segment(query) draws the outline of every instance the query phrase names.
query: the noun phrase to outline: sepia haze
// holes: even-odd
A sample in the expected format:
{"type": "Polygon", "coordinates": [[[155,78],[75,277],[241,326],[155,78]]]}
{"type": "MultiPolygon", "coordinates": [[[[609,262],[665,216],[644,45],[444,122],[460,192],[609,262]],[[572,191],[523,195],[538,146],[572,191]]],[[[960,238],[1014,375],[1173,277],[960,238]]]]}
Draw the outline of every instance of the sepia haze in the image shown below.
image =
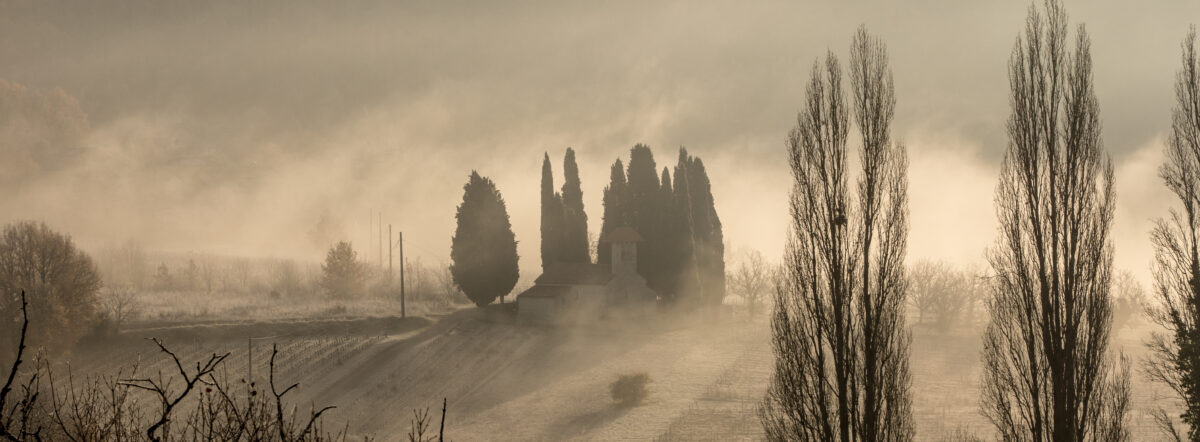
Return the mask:
{"type": "MultiPolygon", "coordinates": [[[[795,121],[812,63],[828,51],[845,52],[851,32],[862,22],[888,43],[897,89],[895,136],[909,147],[912,221],[908,257],[978,263],[996,236],[992,196],[1007,137],[1003,127],[1009,110],[1006,62],[1029,4],[1022,2],[694,2],[598,4],[392,2],[117,2],[0,1],[0,223],[36,218],[94,248],[135,238],[150,249],[320,260],[327,245],[312,242],[309,233],[327,210],[365,258],[378,258],[368,218],[378,211],[394,230],[405,232],[409,256],[447,259],[455,209],[471,169],[493,179],[506,199],[526,278],[538,271],[538,181],[543,151],[549,153],[559,187],[565,147],[576,149],[591,233],[598,233],[602,215],[600,199],[612,162],[640,142],[653,147],[659,167],[674,165],[679,146],[705,160],[730,251],[753,247],[774,258],[782,254],[790,180],[784,155],[784,139],[795,121]]],[[[1170,114],[1180,42],[1200,4],[1181,1],[1141,3],[1105,1],[1071,4],[1071,20],[1088,24],[1105,145],[1116,167],[1115,264],[1148,282],[1150,218],[1164,215],[1171,201],[1156,175],[1170,114]]]]}

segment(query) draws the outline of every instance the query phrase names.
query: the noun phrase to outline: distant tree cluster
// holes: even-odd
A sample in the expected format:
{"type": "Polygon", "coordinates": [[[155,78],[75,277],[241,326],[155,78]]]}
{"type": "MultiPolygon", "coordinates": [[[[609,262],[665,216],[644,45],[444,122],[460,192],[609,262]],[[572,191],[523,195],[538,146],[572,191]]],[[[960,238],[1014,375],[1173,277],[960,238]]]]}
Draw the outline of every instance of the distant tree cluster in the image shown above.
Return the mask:
{"type": "Polygon", "coordinates": [[[541,256],[543,269],[554,263],[586,263],[591,262],[587,224],[587,216],[583,205],[581,185],[574,150],[567,147],[563,165],[564,177],[561,193],[554,190],[552,167],[548,154],[544,156],[541,187],[541,256]]]}
{"type": "Polygon", "coordinates": [[[978,310],[986,299],[986,286],[982,275],[967,269],[961,269],[945,262],[921,261],[911,266],[909,273],[909,302],[918,311],[918,324],[931,324],[939,331],[944,332],[961,325],[973,323],[978,310]]]}
{"type": "MultiPolygon", "coordinates": [[[[603,199],[604,209],[601,237],[621,226],[631,226],[646,240],[638,248],[638,270],[652,288],[669,300],[699,305],[722,303],[725,291],[724,239],[720,220],[716,211],[709,178],[701,160],[680,149],[672,184],[672,175],[666,166],[659,176],[651,149],[647,145],[639,144],[632,147],[627,170],[619,158],[611,167],[610,183],[604,190],[603,199]]],[[[611,262],[611,248],[598,247],[598,262],[605,263],[611,262]]]]}

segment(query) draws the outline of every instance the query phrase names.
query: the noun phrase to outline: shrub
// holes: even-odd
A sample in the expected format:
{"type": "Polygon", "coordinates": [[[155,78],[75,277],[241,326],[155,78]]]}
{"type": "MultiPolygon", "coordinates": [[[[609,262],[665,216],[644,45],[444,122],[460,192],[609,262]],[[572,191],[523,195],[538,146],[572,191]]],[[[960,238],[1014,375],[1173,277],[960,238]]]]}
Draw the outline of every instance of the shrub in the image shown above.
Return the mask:
{"type": "Polygon", "coordinates": [[[173,374],[169,371],[147,377],[138,373],[136,365],[131,371],[121,371],[114,375],[90,376],[78,385],[69,373],[64,384],[57,383],[48,362],[35,360],[30,367],[24,369],[27,333],[30,322],[25,292],[19,297],[20,333],[16,355],[0,395],[0,436],[6,440],[243,440],[288,442],[311,441],[345,441],[345,433],[330,433],[325,431],[321,415],[333,407],[315,408],[305,416],[284,401],[284,396],[295,389],[299,384],[283,385],[276,383],[275,363],[278,352],[273,345],[269,366],[267,390],[250,382],[248,389],[234,388],[220,374],[230,353],[211,355],[195,363],[195,370],[184,369],[189,366],[157,339],[152,340],[179,371],[173,374]],[[159,406],[147,408],[142,401],[147,399],[159,406]]]}
{"type": "Polygon", "coordinates": [[[610,394],[612,398],[619,406],[628,407],[639,404],[649,395],[648,384],[652,381],[647,373],[623,374],[610,385],[610,394]]]}

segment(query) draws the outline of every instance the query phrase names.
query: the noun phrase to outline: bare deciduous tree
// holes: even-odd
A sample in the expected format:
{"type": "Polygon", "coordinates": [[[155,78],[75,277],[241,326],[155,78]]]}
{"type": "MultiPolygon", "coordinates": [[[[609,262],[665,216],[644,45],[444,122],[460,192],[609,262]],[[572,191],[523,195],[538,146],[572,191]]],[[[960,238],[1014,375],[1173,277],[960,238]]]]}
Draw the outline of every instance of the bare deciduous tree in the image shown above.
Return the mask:
{"type": "Polygon", "coordinates": [[[1146,307],[1147,303],[1146,290],[1129,271],[1122,270],[1114,273],[1112,285],[1113,311],[1114,318],[1111,326],[1113,333],[1117,333],[1132,322],[1140,318],[1146,307]]]}
{"type": "MultiPolygon", "coordinates": [[[[1177,75],[1175,89],[1177,101],[1172,120],[1172,132],[1166,147],[1166,159],[1159,172],[1166,185],[1180,201],[1183,211],[1171,209],[1169,219],[1158,219],[1151,236],[1157,254],[1153,268],[1155,304],[1148,306],[1147,313],[1152,320],[1165,328],[1168,332],[1154,334],[1148,343],[1153,355],[1144,365],[1148,377],[1171,387],[1185,410],[1180,417],[1188,427],[1186,440],[1200,440],[1200,237],[1200,114],[1200,74],[1195,47],[1195,32],[1194,27],[1182,44],[1182,68],[1177,75]]],[[[1160,408],[1155,415],[1160,426],[1177,440],[1184,440],[1166,410],[1160,408]]]]}
{"type": "Polygon", "coordinates": [[[1089,38],[1081,25],[1076,33],[1074,52],[1067,55],[1067,16],[1064,8],[1055,0],[1046,1],[1044,18],[1034,6],[1030,10],[1023,38],[1018,39],[1009,64],[1012,112],[1007,127],[1010,141],[1002,168],[996,197],[1000,235],[988,258],[994,270],[989,324],[984,336],[982,410],[1005,441],[1115,441],[1129,438],[1124,423],[1129,397],[1127,360],[1117,364],[1108,351],[1113,306],[1109,294],[1113,249],[1108,235],[1113,216],[1112,167],[1101,146],[1099,111],[1093,88],[1089,38]]]}
{"type": "MultiPolygon", "coordinates": [[[[20,294],[21,327],[15,357],[0,393],[0,438],[12,441],[70,440],[74,441],[125,440],[240,440],[294,442],[305,441],[345,441],[346,433],[329,433],[324,430],[323,414],[334,407],[313,408],[306,416],[298,415],[296,407],[286,405],[284,397],[299,386],[292,384],[281,390],[276,382],[276,364],[277,350],[273,345],[269,368],[269,395],[259,395],[253,380],[246,389],[230,389],[222,376],[216,374],[230,353],[214,354],[196,363],[194,369],[188,369],[178,356],[157,339],[153,341],[173,366],[175,374],[159,372],[157,377],[122,377],[123,371],[113,376],[99,375],[77,385],[69,374],[65,385],[56,383],[49,363],[34,361],[33,368],[22,371],[30,322],[25,293],[20,294]],[[159,406],[156,413],[135,398],[137,391],[149,392],[159,406]],[[42,386],[42,378],[49,379],[48,389],[42,386]]],[[[137,376],[136,364],[131,373],[137,376]]]]}
{"type": "Polygon", "coordinates": [[[747,253],[736,268],[727,279],[733,292],[743,297],[746,301],[750,316],[754,317],[765,296],[771,287],[772,265],[768,265],[761,252],[755,250],[747,253]]]}
{"type": "Polygon", "coordinates": [[[970,269],[960,269],[944,262],[920,261],[912,266],[909,271],[910,281],[909,296],[910,304],[918,310],[918,323],[925,323],[927,318],[932,318],[932,323],[939,331],[946,331],[964,322],[971,324],[978,304],[982,299],[980,277],[970,269]]]}
{"type": "Polygon", "coordinates": [[[904,324],[903,306],[907,284],[903,265],[907,232],[907,160],[904,147],[891,141],[890,129],[895,103],[891,72],[884,44],[861,27],[853,39],[850,59],[854,117],[862,137],[860,153],[862,169],[857,184],[857,201],[850,201],[847,180],[847,135],[849,127],[847,103],[841,86],[842,71],[835,55],[829,53],[823,66],[816,63],[806,93],[806,100],[787,142],[794,183],[790,200],[791,230],[772,321],[775,373],[759,413],[769,440],[853,441],[905,441],[913,438],[908,360],[909,335],[904,324]]]}
{"type": "MultiPolygon", "coordinates": [[[[46,224],[38,222],[17,222],[4,227],[0,237],[0,323],[16,323],[22,313],[19,300],[15,299],[15,293],[26,292],[32,302],[32,307],[28,313],[34,322],[29,332],[29,344],[34,347],[43,346],[55,352],[67,349],[83,335],[95,317],[101,280],[98,270],[90,256],[77,248],[69,236],[51,230],[46,224]]],[[[0,350],[9,348],[15,340],[10,329],[0,326],[0,350]]]]}
{"type": "Polygon", "coordinates": [[[130,320],[140,314],[140,304],[138,300],[138,293],[134,289],[127,287],[111,287],[104,290],[101,300],[101,305],[103,313],[112,321],[114,331],[118,331],[130,320]]]}

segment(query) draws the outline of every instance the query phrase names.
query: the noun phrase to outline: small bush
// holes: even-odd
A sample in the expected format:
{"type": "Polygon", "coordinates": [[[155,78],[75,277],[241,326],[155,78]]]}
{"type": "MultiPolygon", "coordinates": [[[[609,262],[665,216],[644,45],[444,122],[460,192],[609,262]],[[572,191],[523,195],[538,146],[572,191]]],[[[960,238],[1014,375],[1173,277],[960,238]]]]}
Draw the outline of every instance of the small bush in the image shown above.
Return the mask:
{"type": "Polygon", "coordinates": [[[626,407],[637,405],[643,401],[649,394],[648,385],[651,381],[649,375],[644,373],[622,375],[610,385],[610,394],[612,398],[618,405],[626,407]]]}

